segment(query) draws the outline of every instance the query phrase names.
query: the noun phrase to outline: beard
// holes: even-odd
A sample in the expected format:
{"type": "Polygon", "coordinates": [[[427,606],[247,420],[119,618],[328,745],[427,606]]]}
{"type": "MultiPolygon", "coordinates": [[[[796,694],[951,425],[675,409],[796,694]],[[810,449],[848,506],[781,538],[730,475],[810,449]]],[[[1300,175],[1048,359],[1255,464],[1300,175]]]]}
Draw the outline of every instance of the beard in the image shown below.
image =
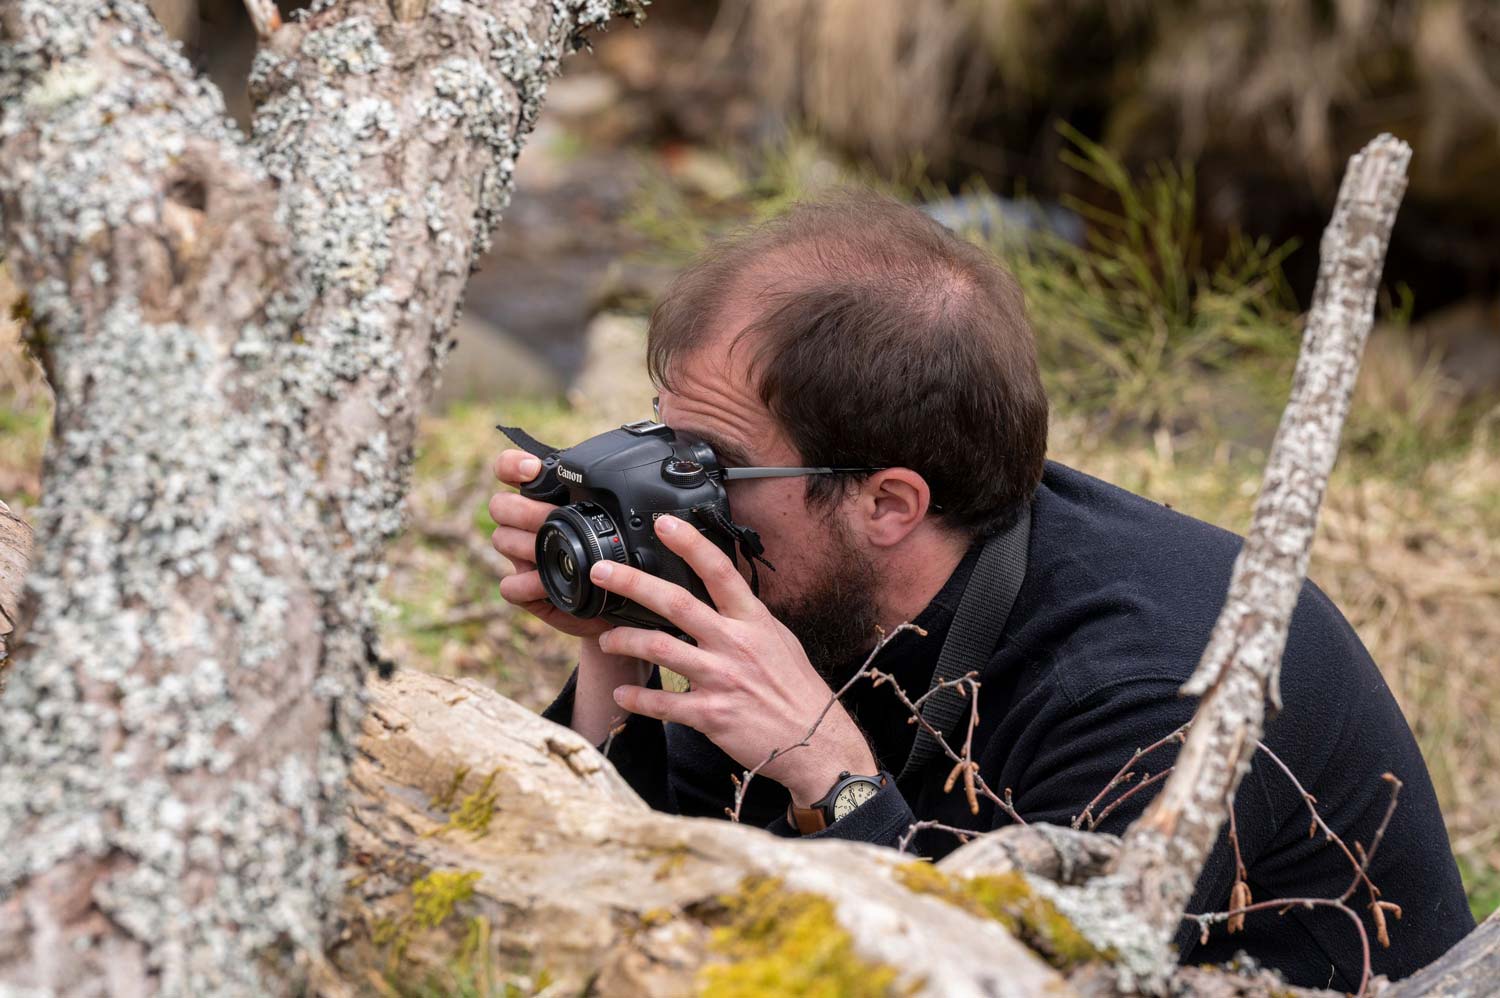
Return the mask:
{"type": "Polygon", "coordinates": [[[831,686],[844,665],[873,646],[877,638],[878,611],[876,596],[878,574],[872,559],[856,545],[841,520],[831,515],[827,519],[832,545],[823,573],[802,593],[780,597],[766,606],[797,638],[815,669],[831,686]]]}

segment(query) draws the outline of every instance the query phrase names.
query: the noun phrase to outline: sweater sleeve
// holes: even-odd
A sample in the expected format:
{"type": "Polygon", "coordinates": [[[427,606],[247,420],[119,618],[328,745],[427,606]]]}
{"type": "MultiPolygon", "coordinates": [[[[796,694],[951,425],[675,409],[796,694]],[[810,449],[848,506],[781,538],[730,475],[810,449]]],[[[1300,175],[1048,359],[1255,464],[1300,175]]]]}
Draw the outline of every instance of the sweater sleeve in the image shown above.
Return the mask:
{"type": "Polygon", "coordinates": [[[782,813],[766,827],[769,832],[782,837],[798,837],[810,839],[837,839],[866,842],[896,848],[901,838],[916,820],[910,807],[896,786],[896,781],[889,773],[883,772],[885,784],[876,794],[849,814],[820,831],[801,836],[782,813]]]}
{"type": "MultiPolygon", "coordinates": [[[[628,783],[654,810],[673,811],[669,787],[666,743],[662,721],[633,713],[628,715],[624,727],[609,744],[606,756],[628,783]]],[[[577,681],[576,667],[558,696],[541,714],[543,718],[566,727],[570,727],[577,681]]],[[[646,687],[652,689],[662,689],[659,671],[654,665],[646,687]]]]}

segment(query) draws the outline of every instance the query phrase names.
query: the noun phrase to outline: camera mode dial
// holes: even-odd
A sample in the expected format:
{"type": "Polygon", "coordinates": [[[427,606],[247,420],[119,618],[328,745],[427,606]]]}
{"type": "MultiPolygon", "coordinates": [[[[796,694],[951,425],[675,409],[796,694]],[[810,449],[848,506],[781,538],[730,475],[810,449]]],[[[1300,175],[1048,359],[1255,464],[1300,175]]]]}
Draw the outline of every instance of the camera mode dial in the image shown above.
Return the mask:
{"type": "Polygon", "coordinates": [[[666,460],[662,467],[662,477],[668,483],[676,487],[691,488],[704,484],[707,479],[706,469],[698,461],[686,458],[673,457],[666,460]]]}

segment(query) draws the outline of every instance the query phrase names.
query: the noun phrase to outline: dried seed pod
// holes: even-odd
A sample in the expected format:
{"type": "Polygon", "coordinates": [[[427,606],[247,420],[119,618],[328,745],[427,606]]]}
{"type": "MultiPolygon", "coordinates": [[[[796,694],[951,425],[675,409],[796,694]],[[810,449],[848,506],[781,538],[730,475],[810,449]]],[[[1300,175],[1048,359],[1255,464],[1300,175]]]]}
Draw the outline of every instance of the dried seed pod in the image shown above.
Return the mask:
{"type": "Polygon", "coordinates": [[[1229,911],[1238,913],[1230,915],[1226,927],[1231,934],[1242,930],[1244,925],[1244,914],[1239,910],[1247,907],[1253,903],[1252,894],[1246,882],[1241,879],[1237,879],[1232,887],[1229,911]]]}

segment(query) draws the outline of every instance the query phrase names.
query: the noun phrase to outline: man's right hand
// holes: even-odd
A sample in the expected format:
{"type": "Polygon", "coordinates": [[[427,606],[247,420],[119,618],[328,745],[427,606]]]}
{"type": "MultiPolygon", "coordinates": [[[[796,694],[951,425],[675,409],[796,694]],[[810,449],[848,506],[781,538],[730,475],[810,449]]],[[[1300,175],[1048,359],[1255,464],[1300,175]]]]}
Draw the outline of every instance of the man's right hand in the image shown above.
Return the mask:
{"type": "MultiPolygon", "coordinates": [[[[620,685],[645,685],[651,667],[639,660],[606,653],[599,648],[597,637],[612,627],[601,618],[580,619],[556,607],[547,598],[534,559],[537,532],[553,506],[505,490],[491,496],[488,509],[497,526],[492,535],[492,547],[512,562],[515,572],[500,580],[500,593],[508,602],[536,616],[560,632],[582,638],[578,675],[570,726],[594,744],[602,744],[613,727],[629,716],[614,703],[613,690],[620,685]]],[[[532,480],[540,472],[540,462],[533,456],[517,449],[507,449],[498,456],[494,468],[495,477],[503,484],[518,487],[532,480]]]]}
{"type": "MultiPolygon", "coordinates": [[[[491,540],[496,551],[510,560],[514,567],[514,573],[500,580],[500,593],[506,601],[536,616],[560,632],[589,639],[595,638],[611,626],[600,618],[584,619],[573,616],[549,602],[534,560],[537,533],[548,514],[556,507],[507,491],[494,493],[489,502],[488,511],[496,525],[491,540]]],[[[494,474],[501,483],[518,487],[534,479],[541,469],[540,460],[518,449],[506,449],[495,461],[494,474]]]]}

